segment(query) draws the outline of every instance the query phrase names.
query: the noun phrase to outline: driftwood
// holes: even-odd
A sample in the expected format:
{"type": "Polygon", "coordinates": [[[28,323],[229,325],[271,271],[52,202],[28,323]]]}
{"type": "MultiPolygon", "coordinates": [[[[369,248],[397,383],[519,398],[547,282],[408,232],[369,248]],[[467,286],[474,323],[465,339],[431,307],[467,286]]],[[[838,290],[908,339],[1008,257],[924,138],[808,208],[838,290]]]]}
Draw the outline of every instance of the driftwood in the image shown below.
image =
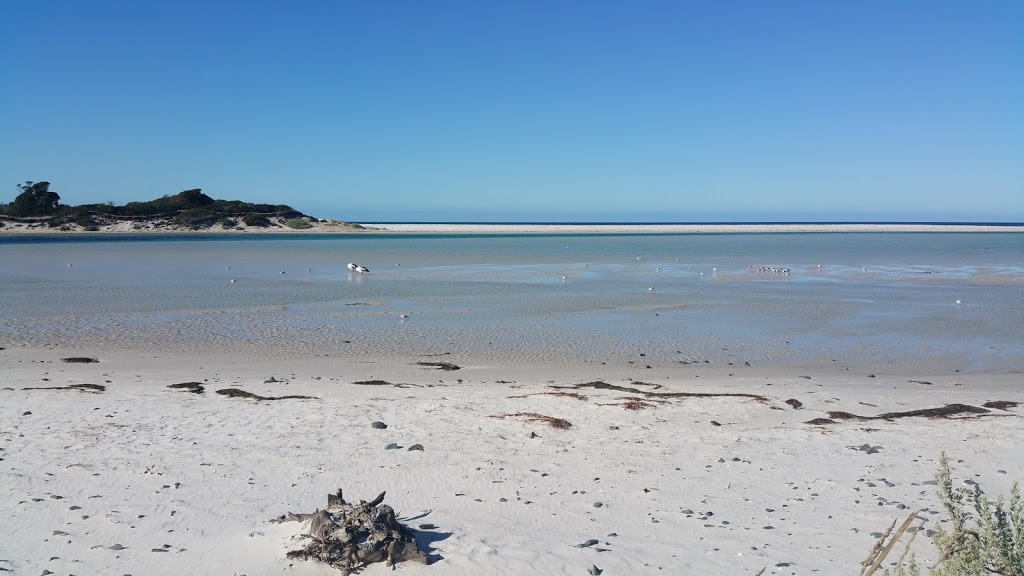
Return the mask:
{"type": "Polygon", "coordinates": [[[311,540],[304,548],[287,552],[287,557],[319,561],[338,569],[345,575],[358,571],[363,567],[372,563],[384,561],[388,567],[405,560],[429,564],[428,557],[418,549],[412,530],[397,521],[394,510],[390,506],[383,504],[384,491],[370,502],[345,503],[340,488],[337,493],[328,495],[327,508],[310,514],[287,513],[271,522],[299,521],[309,525],[308,531],[299,537],[311,540]]]}

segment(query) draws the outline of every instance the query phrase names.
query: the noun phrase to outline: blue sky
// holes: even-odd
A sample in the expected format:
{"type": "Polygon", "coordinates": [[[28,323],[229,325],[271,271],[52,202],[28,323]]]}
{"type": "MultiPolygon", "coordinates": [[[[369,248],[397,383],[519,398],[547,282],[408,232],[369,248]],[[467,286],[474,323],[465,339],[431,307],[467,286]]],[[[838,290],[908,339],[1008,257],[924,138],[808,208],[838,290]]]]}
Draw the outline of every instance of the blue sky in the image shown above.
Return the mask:
{"type": "Polygon", "coordinates": [[[217,198],[286,203],[313,215],[363,220],[657,220],[1024,220],[1024,1],[722,2],[352,2],[46,1],[0,3],[0,183],[0,202],[13,199],[18,181],[47,179],[67,204],[148,199],[197,187],[217,198]]]}

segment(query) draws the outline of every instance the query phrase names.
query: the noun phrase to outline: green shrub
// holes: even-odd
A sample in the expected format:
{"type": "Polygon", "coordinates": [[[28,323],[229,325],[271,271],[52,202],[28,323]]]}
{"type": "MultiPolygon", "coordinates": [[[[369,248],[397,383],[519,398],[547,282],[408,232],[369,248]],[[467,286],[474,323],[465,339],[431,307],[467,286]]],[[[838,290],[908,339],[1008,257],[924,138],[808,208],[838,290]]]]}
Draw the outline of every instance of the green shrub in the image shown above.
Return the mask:
{"type": "Polygon", "coordinates": [[[237,221],[231,218],[225,217],[220,222],[223,228],[227,229],[237,227],[237,221]]]}
{"type": "Polygon", "coordinates": [[[286,221],[285,224],[288,227],[294,229],[309,229],[313,227],[311,223],[304,219],[298,218],[294,218],[286,221]]]}
{"type": "Polygon", "coordinates": [[[75,224],[84,228],[87,228],[91,226],[95,226],[95,223],[92,218],[90,214],[84,212],[77,215],[74,221],[75,224]]]}
{"type": "Polygon", "coordinates": [[[243,222],[248,226],[253,227],[266,227],[272,224],[265,215],[252,213],[247,215],[243,218],[243,222]]]}
{"type": "MultiPolygon", "coordinates": [[[[938,553],[938,560],[929,573],[935,576],[976,576],[981,575],[1024,576],[1024,502],[1021,498],[1019,484],[1015,481],[1011,488],[1008,503],[1001,494],[992,502],[977,483],[972,490],[961,487],[954,488],[947,455],[942,451],[939,461],[939,468],[935,477],[938,483],[938,496],[949,518],[947,529],[937,524],[932,542],[938,553]]],[[[905,566],[902,557],[896,562],[895,576],[920,576],[921,570],[912,553],[905,566]]],[[[882,552],[881,557],[869,557],[877,567],[892,548],[893,541],[882,551],[881,541],[875,547],[882,552]]],[[[913,514],[893,538],[897,542],[912,519],[920,519],[913,514]]],[[[904,548],[903,556],[913,541],[912,536],[904,548]]],[[[913,536],[924,528],[919,527],[913,536]]]]}
{"type": "Polygon", "coordinates": [[[204,208],[192,208],[179,212],[175,217],[174,222],[179,225],[189,227],[193,229],[206,228],[216,223],[219,219],[218,215],[204,208]]]}

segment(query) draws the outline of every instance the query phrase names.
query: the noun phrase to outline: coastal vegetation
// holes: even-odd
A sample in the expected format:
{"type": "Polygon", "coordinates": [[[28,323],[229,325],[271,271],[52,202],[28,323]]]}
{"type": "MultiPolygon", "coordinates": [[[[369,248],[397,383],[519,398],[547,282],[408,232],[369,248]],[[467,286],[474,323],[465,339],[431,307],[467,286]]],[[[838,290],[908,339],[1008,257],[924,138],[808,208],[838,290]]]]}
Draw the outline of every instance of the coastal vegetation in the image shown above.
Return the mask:
{"type": "Polygon", "coordinates": [[[192,189],[146,201],[133,201],[119,206],[111,202],[76,205],[61,204],[61,195],[50,189],[50,182],[27,182],[17,185],[19,192],[10,204],[0,204],[0,226],[11,222],[60,230],[82,229],[88,231],[97,231],[100,227],[121,223],[130,223],[134,229],[154,228],[204,230],[219,226],[225,229],[244,229],[238,222],[244,223],[245,227],[271,227],[286,226],[292,229],[309,229],[316,220],[289,206],[216,199],[204,194],[201,189],[192,189]]]}
{"type": "MultiPolygon", "coordinates": [[[[939,557],[928,573],[937,576],[971,576],[988,574],[1006,576],[1024,576],[1024,502],[1021,498],[1018,482],[1012,484],[1008,501],[1000,494],[992,501],[977,482],[970,481],[971,488],[955,487],[947,454],[942,452],[939,461],[939,469],[935,476],[940,500],[948,518],[936,526],[932,542],[939,557]]],[[[903,563],[915,536],[923,530],[924,524],[912,526],[923,519],[914,511],[890,538],[895,522],[878,541],[863,564],[862,576],[873,575],[904,534],[911,534],[893,571],[886,570],[883,574],[898,576],[918,576],[922,574],[921,567],[912,552],[908,562],[903,563]]]]}

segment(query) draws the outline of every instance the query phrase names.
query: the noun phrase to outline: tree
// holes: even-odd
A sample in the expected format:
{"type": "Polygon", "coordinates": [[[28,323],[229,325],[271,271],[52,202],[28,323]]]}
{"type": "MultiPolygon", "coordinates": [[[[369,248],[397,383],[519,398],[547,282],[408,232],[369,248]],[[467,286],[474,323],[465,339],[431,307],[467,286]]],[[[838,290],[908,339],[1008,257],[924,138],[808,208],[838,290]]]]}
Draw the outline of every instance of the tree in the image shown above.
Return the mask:
{"type": "Polygon", "coordinates": [[[17,187],[22,191],[11,204],[11,214],[18,217],[31,216],[41,216],[52,215],[58,211],[60,196],[56,193],[49,190],[50,182],[36,182],[28,181],[24,184],[18,184],[17,187]]]}

